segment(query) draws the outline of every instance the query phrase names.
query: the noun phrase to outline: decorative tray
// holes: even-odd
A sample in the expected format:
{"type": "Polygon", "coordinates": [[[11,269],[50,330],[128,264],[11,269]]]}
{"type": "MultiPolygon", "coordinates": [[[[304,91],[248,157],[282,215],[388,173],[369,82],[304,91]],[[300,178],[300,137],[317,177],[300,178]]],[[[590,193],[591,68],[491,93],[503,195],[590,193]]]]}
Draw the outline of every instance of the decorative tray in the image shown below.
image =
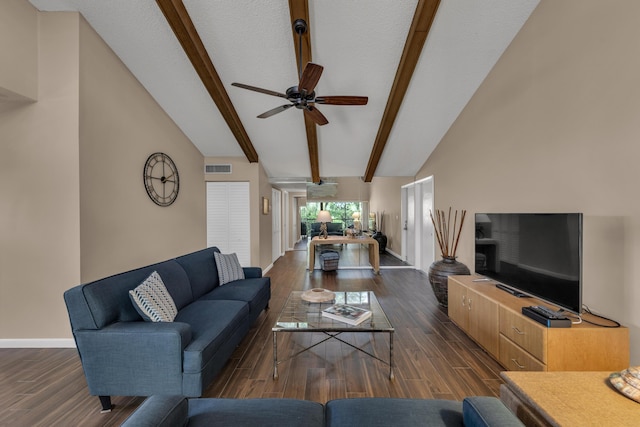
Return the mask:
{"type": "Polygon", "coordinates": [[[331,301],[335,299],[335,293],[325,289],[321,288],[313,288],[303,292],[300,298],[305,301],[315,303],[319,303],[331,301]]]}

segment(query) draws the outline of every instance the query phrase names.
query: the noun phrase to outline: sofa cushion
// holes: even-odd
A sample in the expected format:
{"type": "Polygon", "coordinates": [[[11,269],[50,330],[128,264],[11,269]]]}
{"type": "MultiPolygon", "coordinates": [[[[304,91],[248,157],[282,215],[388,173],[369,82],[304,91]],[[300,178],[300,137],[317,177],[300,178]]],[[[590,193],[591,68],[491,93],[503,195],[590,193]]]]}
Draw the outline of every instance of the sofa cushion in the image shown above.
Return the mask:
{"type": "Polygon", "coordinates": [[[130,298],[135,308],[145,321],[162,322],[172,322],[178,312],[171,296],[168,292],[161,278],[155,270],[145,281],[129,292],[130,298]]]}
{"type": "Polygon", "coordinates": [[[247,302],[226,300],[198,300],[180,310],[174,322],[183,322],[191,325],[192,338],[191,343],[184,349],[183,371],[192,373],[201,371],[206,363],[211,359],[223,342],[233,335],[234,331],[244,322],[249,313],[249,307],[247,302]]]}
{"type": "Polygon", "coordinates": [[[124,422],[120,427],[141,427],[145,426],[162,427],[177,427],[186,426],[188,421],[188,400],[182,396],[170,395],[155,395],[146,399],[124,422]]]}
{"type": "Polygon", "coordinates": [[[236,253],[228,254],[223,254],[215,252],[214,256],[216,263],[220,285],[222,285],[237,280],[244,279],[244,272],[238,260],[236,253]]]}
{"type": "Polygon", "coordinates": [[[338,399],[327,402],[325,414],[327,427],[352,427],[357,426],[380,427],[394,426],[395,427],[427,425],[432,426],[463,426],[462,409],[462,402],[436,399],[373,398],[356,398],[354,399],[338,399]]]}
{"type": "Polygon", "coordinates": [[[209,292],[219,285],[218,273],[214,257],[214,252],[220,252],[217,247],[212,247],[181,256],[175,259],[183,268],[188,276],[192,291],[194,300],[198,299],[203,295],[209,292]]]}
{"type": "Polygon", "coordinates": [[[270,398],[258,399],[189,399],[189,426],[207,426],[211,427],[220,426],[249,427],[309,427],[324,426],[324,411],[322,403],[292,399],[274,399],[270,398]]]}
{"type": "Polygon", "coordinates": [[[327,223],[327,231],[330,232],[335,232],[342,233],[343,231],[343,224],[341,223],[327,223]]]}
{"type": "Polygon", "coordinates": [[[193,300],[190,286],[184,269],[176,262],[171,260],[129,271],[75,287],[68,291],[65,297],[69,303],[72,299],[74,303],[67,308],[74,313],[73,317],[79,320],[72,324],[74,329],[98,329],[115,322],[122,321],[139,321],[141,317],[132,304],[128,292],[136,287],[150,275],[153,271],[157,271],[161,277],[178,310],[193,300]],[[87,307],[89,311],[82,310],[81,317],[74,315],[79,306],[87,307]]]}
{"type": "Polygon", "coordinates": [[[498,399],[494,397],[480,396],[468,397],[463,400],[463,418],[465,427],[501,427],[524,426],[505,405],[498,399]]]}
{"type": "Polygon", "coordinates": [[[265,299],[267,302],[270,298],[270,278],[265,277],[260,278],[246,279],[234,282],[227,285],[218,287],[201,298],[204,300],[234,300],[248,302],[250,305],[250,311],[261,310],[265,305],[265,299]]]}

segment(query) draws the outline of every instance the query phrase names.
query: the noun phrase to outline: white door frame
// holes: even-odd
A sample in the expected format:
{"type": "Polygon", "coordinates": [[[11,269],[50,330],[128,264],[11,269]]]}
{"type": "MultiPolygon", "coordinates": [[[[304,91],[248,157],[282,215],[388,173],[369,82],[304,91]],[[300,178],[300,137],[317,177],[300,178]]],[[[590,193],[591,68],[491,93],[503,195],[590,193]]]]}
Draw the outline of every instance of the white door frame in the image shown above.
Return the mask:
{"type": "Polygon", "coordinates": [[[282,214],[281,191],[273,188],[272,189],[271,211],[272,215],[272,252],[271,261],[274,262],[282,255],[282,214]]]}

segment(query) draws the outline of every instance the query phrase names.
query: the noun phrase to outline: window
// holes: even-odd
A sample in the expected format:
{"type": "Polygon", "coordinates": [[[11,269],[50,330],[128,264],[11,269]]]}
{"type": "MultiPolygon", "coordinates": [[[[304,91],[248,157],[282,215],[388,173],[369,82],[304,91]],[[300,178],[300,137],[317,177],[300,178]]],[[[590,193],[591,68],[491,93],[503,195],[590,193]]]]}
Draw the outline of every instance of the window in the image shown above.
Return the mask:
{"type": "Polygon", "coordinates": [[[300,208],[300,215],[302,223],[307,223],[307,227],[312,223],[316,222],[317,216],[320,210],[328,210],[331,214],[333,224],[334,223],[342,223],[344,228],[348,228],[354,225],[354,220],[353,215],[356,211],[362,215],[362,204],[359,202],[310,202],[300,208]]]}

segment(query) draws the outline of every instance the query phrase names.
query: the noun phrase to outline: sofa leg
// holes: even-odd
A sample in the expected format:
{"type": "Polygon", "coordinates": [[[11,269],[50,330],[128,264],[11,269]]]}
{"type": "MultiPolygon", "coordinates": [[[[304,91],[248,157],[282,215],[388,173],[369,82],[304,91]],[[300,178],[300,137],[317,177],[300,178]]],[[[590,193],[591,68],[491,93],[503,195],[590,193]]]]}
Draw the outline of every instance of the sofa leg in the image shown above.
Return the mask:
{"type": "Polygon", "coordinates": [[[101,413],[107,413],[111,412],[112,407],[111,400],[110,396],[99,396],[100,401],[102,408],[101,413]]]}

